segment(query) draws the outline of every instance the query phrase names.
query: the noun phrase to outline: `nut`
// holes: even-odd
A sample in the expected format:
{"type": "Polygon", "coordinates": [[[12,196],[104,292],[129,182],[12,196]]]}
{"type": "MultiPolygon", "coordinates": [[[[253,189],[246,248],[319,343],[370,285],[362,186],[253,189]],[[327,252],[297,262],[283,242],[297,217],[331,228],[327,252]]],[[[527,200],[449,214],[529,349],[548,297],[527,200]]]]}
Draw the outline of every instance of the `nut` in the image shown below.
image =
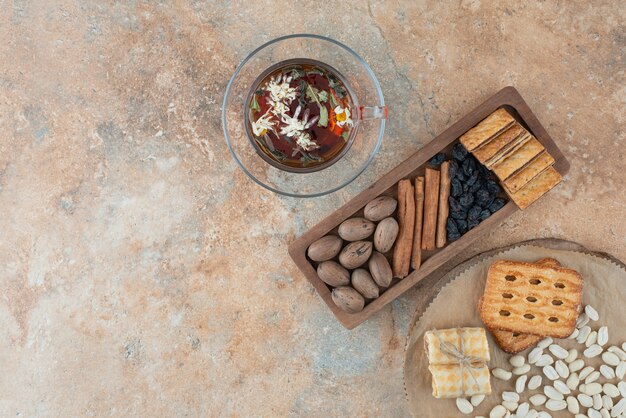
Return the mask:
{"type": "Polygon", "coordinates": [[[312,260],[318,262],[329,260],[333,258],[341,251],[342,243],[342,239],[335,235],[327,235],[312,243],[309,247],[307,253],[312,260]]]}
{"type": "Polygon", "coordinates": [[[600,366],[600,372],[605,378],[609,380],[613,379],[616,375],[614,369],[604,364],[600,366]]]}
{"type": "Polygon", "coordinates": [[[598,345],[603,346],[607,343],[609,338],[608,329],[606,326],[601,326],[598,331],[597,342],[598,345]]]}
{"type": "Polygon", "coordinates": [[[550,399],[545,404],[546,408],[552,411],[559,411],[563,410],[568,407],[566,401],[562,400],[558,400],[550,399]]]}
{"type": "Polygon", "coordinates": [[[463,414],[467,415],[472,413],[474,409],[472,405],[467,399],[463,398],[456,398],[456,405],[460,412],[463,414]]]}
{"type": "Polygon", "coordinates": [[[544,386],[544,394],[549,398],[555,400],[563,400],[564,398],[563,394],[553,387],[548,385],[549,386],[544,386]]]}
{"type": "Polygon", "coordinates": [[[547,378],[551,380],[555,380],[559,378],[559,376],[557,372],[553,366],[549,365],[543,368],[543,373],[547,378]]]}
{"type": "Polygon", "coordinates": [[[332,299],[335,304],[340,308],[345,311],[349,313],[355,313],[359,312],[363,309],[365,301],[361,294],[351,287],[347,286],[333,288],[332,295],[332,299]]]}
{"type": "Polygon", "coordinates": [[[554,382],[554,388],[564,395],[568,395],[572,392],[571,391],[567,385],[562,381],[560,380],[558,380],[554,382]]]}
{"type": "Polygon", "coordinates": [[[334,261],[324,261],[318,265],[317,272],[320,279],[329,285],[334,287],[345,286],[350,283],[350,275],[348,271],[342,266],[338,263],[334,261]]]}
{"type": "Polygon", "coordinates": [[[509,391],[504,391],[501,396],[502,396],[503,401],[508,402],[517,402],[521,399],[518,393],[509,391]]]}
{"type": "Polygon", "coordinates": [[[580,404],[585,407],[589,408],[593,406],[593,402],[592,398],[588,395],[581,393],[577,394],[577,398],[580,404]]]}
{"type": "Polygon", "coordinates": [[[577,359],[570,363],[568,367],[569,367],[570,372],[575,372],[582,369],[585,365],[584,360],[582,359],[577,359]]]}
{"type": "Polygon", "coordinates": [[[376,250],[382,253],[385,253],[392,249],[397,237],[399,230],[399,226],[396,220],[391,217],[389,217],[382,220],[376,227],[374,235],[374,246],[376,250]]]}
{"type": "Polygon", "coordinates": [[[535,347],[528,355],[528,362],[531,364],[535,364],[543,354],[543,349],[539,347],[535,347]]]}
{"type": "Polygon", "coordinates": [[[357,269],[352,272],[351,281],[353,287],[363,296],[370,299],[377,298],[379,295],[379,289],[377,285],[374,281],[371,275],[367,270],[361,269],[357,269]]]}
{"type": "Polygon", "coordinates": [[[364,211],[364,217],[369,220],[374,221],[379,221],[383,219],[392,215],[395,210],[397,206],[397,202],[394,198],[387,196],[379,196],[371,201],[365,206],[364,211]]]}
{"type": "Polygon", "coordinates": [[[530,371],[530,367],[532,367],[528,364],[525,364],[520,367],[517,367],[512,370],[512,373],[515,375],[522,375],[527,373],[530,371]]]}
{"type": "Polygon", "coordinates": [[[570,354],[567,350],[556,344],[551,344],[548,348],[551,353],[556,357],[560,359],[565,359],[570,354]]]}
{"type": "Polygon", "coordinates": [[[525,360],[523,356],[519,355],[514,355],[516,356],[512,356],[509,360],[510,364],[514,367],[520,367],[524,365],[525,364],[525,360]]]}
{"type": "Polygon", "coordinates": [[[499,368],[496,368],[492,370],[492,374],[497,378],[501,380],[510,380],[512,376],[512,373],[503,369],[499,368]]]}
{"type": "Polygon", "coordinates": [[[566,400],[567,404],[567,408],[570,413],[574,414],[578,414],[580,410],[580,408],[579,404],[577,400],[574,396],[568,396],[566,400]]]}
{"type": "Polygon", "coordinates": [[[546,354],[542,354],[535,364],[535,366],[539,367],[543,367],[547,365],[553,364],[554,362],[553,358],[550,355],[546,354]]]}
{"type": "Polygon", "coordinates": [[[546,396],[545,396],[541,394],[535,394],[530,397],[529,400],[534,406],[539,406],[543,405],[546,401],[547,400],[546,396]]]}
{"type": "Polygon", "coordinates": [[[557,360],[554,367],[557,372],[559,376],[565,379],[569,377],[570,372],[568,366],[561,360],[557,360]]]}
{"type": "Polygon", "coordinates": [[[530,390],[534,390],[538,388],[541,385],[542,381],[542,376],[540,375],[536,375],[531,377],[528,383],[528,389],[530,390]]]}
{"type": "Polygon", "coordinates": [[[521,394],[525,389],[526,385],[527,377],[526,375],[522,375],[517,378],[515,385],[516,392],[521,394]]]}
{"type": "Polygon", "coordinates": [[[578,375],[576,373],[572,373],[567,379],[566,384],[571,391],[576,390],[580,382],[578,375]]]}
{"type": "Polygon", "coordinates": [[[550,337],[546,337],[538,342],[537,347],[544,349],[551,345],[553,343],[553,339],[550,337]]]}
{"type": "Polygon", "coordinates": [[[490,412],[489,414],[489,418],[503,418],[507,412],[506,408],[504,406],[500,405],[496,405],[490,412]]]}
{"type": "Polygon", "coordinates": [[[602,358],[603,362],[609,365],[613,366],[617,366],[620,364],[620,360],[618,356],[616,354],[609,352],[605,352],[602,354],[602,358]]]}
{"type": "Polygon", "coordinates": [[[597,371],[593,371],[587,376],[585,380],[585,384],[587,384],[595,382],[600,377],[600,373],[597,371]]]}
{"type": "Polygon", "coordinates": [[[369,270],[373,279],[379,287],[388,287],[392,280],[392,270],[390,265],[388,261],[384,255],[376,251],[374,251],[371,256],[368,264],[369,270]]]}
{"type": "Polygon", "coordinates": [[[347,241],[357,241],[362,240],[370,236],[374,232],[375,228],[375,224],[367,219],[361,218],[352,218],[346,220],[339,225],[338,233],[341,238],[347,241]]]}
{"type": "Polygon", "coordinates": [[[579,391],[587,395],[592,396],[601,393],[603,389],[602,385],[598,383],[591,383],[587,384],[584,384],[579,386],[579,391]]]}
{"type": "Polygon", "coordinates": [[[585,313],[589,318],[589,319],[593,321],[597,321],[599,319],[599,315],[597,311],[590,305],[586,305],[585,308],[585,313]]]}
{"type": "Polygon", "coordinates": [[[480,405],[485,398],[485,395],[483,394],[479,395],[476,395],[472,396],[470,400],[471,404],[475,407],[479,405],[480,405]]]}
{"type": "Polygon", "coordinates": [[[369,259],[372,252],[372,243],[368,241],[356,241],[348,244],[340,253],[339,258],[340,263],[345,267],[349,269],[354,269],[364,264],[369,259]]]}
{"type": "Polygon", "coordinates": [[[592,358],[598,356],[603,351],[602,347],[596,344],[595,344],[584,350],[583,355],[588,358],[592,358]]]}

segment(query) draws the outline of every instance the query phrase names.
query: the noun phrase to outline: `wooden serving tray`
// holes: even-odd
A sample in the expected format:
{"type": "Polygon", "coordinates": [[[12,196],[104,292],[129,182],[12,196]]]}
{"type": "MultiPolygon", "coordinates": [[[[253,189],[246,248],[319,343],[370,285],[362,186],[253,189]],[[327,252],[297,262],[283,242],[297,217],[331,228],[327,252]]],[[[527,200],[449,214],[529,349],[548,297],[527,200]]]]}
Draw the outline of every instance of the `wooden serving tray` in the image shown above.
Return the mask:
{"type": "Polygon", "coordinates": [[[449,152],[459,137],[497,109],[503,107],[510,113],[529,131],[535,136],[555,159],[555,169],[564,176],[569,170],[569,163],[516,89],[510,86],[504,88],[488,99],[374,183],[294,241],[289,247],[289,253],[295,263],[314,287],[339,321],[348,329],[354,328],[441,266],[482,235],[501,224],[506,218],[519,209],[512,200],[477,226],[463,235],[457,240],[437,250],[422,252],[422,266],[401,280],[394,279],[389,288],[376,299],[367,304],[362,311],[354,314],[347,313],[335,305],[331,297],[331,290],[318,276],[315,268],[306,255],[309,245],[329,233],[336,233],[337,227],[346,219],[363,215],[363,207],[370,201],[380,195],[388,195],[396,197],[396,186],[398,181],[405,178],[412,179],[422,174],[429,159],[439,152],[449,152]]]}

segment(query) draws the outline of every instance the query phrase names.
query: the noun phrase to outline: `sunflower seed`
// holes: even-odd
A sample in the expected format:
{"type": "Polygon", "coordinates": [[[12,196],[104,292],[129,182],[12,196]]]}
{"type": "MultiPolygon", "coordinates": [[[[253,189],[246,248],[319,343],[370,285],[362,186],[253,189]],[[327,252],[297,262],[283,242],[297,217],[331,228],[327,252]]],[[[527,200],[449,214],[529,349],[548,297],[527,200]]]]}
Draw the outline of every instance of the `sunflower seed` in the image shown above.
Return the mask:
{"type": "Polygon", "coordinates": [[[551,399],[546,402],[546,408],[552,411],[559,411],[563,410],[567,407],[567,403],[563,400],[555,400],[551,399]]]}
{"type": "Polygon", "coordinates": [[[503,401],[515,402],[519,402],[520,398],[518,393],[510,391],[504,391],[501,396],[503,401]]]}
{"type": "Polygon", "coordinates": [[[549,355],[547,354],[543,354],[537,361],[535,364],[535,366],[539,367],[543,367],[547,365],[553,364],[554,362],[553,358],[549,355]]]}
{"type": "Polygon", "coordinates": [[[587,348],[583,353],[584,356],[588,358],[592,358],[597,356],[602,353],[603,350],[601,346],[594,344],[587,348]]]}
{"type": "Polygon", "coordinates": [[[600,394],[596,394],[592,396],[593,402],[593,408],[597,410],[599,410],[601,407],[602,409],[602,403],[601,396],[600,394]]]}
{"type": "Polygon", "coordinates": [[[565,395],[567,395],[571,393],[571,391],[564,382],[560,380],[556,380],[553,384],[555,389],[557,390],[561,393],[565,395]]]}
{"type": "Polygon", "coordinates": [[[602,375],[607,379],[611,380],[611,379],[615,378],[616,375],[614,369],[608,366],[603,364],[604,365],[601,365],[599,370],[602,375]]]}
{"type": "Polygon", "coordinates": [[[547,400],[546,396],[545,396],[541,394],[535,394],[530,397],[529,400],[534,406],[539,406],[543,405],[546,401],[547,400]]]}
{"type": "MultiPolygon", "coordinates": [[[[587,378],[594,370],[594,368],[590,366],[588,366],[586,367],[580,371],[579,376],[579,378],[581,381],[587,378]]],[[[571,368],[570,366],[570,371],[574,371],[571,368]]]]}
{"type": "Polygon", "coordinates": [[[556,344],[551,344],[548,349],[551,353],[556,357],[560,359],[566,359],[569,354],[567,350],[556,344]]]}
{"type": "Polygon", "coordinates": [[[577,319],[576,324],[576,328],[580,329],[585,326],[589,322],[589,318],[586,313],[582,313],[577,319]]]}
{"type": "Polygon", "coordinates": [[[603,395],[602,398],[602,403],[603,407],[609,410],[612,409],[613,405],[614,405],[613,401],[611,397],[607,395],[603,395]]]}
{"type": "Polygon", "coordinates": [[[580,359],[577,359],[570,363],[568,367],[570,371],[571,372],[575,372],[582,369],[584,366],[585,365],[584,360],[580,359]]]}
{"type": "Polygon", "coordinates": [[[537,345],[538,348],[544,349],[546,348],[553,343],[553,339],[551,337],[547,337],[547,338],[542,339],[537,345]]]}
{"type": "Polygon", "coordinates": [[[562,378],[566,379],[569,375],[570,374],[568,366],[561,360],[557,360],[554,367],[557,372],[562,378]]]}
{"type": "Polygon", "coordinates": [[[585,313],[589,318],[589,319],[593,321],[597,321],[599,319],[599,315],[597,311],[590,305],[586,305],[585,308],[585,313]]]}
{"type": "Polygon", "coordinates": [[[590,396],[596,395],[601,393],[603,388],[601,384],[597,383],[591,383],[587,384],[584,384],[579,386],[579,391],[590,396]]]}
{"type": "Polygon", "coordinates": [[[599,328],[598,332],[597,343],[602,346],[603,346],[608,342],[609,336],[608,331],[608,327],[604,326],[603,326],[599,328]]]}
{"type": "Polygon", "coordinates": [[[577,358],[578,354],[578,352],[577,350],[573,348],[568,351],[568,355],[565,359],[566,362],[569,363],[573,362],[577,358]]]}
{"type": "Polygon", "coordinates": [[[559,376],[554,367],[550,365],[543,367],[543,373],[547,378],[551,380],[555,380],[559,378],[559,376]]]}
{"type": "Polygon", "coordinates": [[[576,340],[579,344],[583,344],[584,343],[591,332],[591,328],[588,326],[583,326],[580,330],[576,340]]]}
{"type": "Polygon", "coordinates": [[[607,364],[612,366],[616,366],[619,365],[620,361],[619,357],[615,354],[610,352],[606,352],[602,354],[602,360],[607,364]]]}
{"type": "Polygon", "coordinates": [[[507,411],[505,407],[501,405],[497,405],[490,411],[489,416],[491,418],[503,418],[505,415],[507,411]]]}
{"type": "Polygon", "coordinates": [[[507,380],[511,379],[512,375],[512,373],[503,369],[499,368],[496,368],[492,370],[492,374],[498,379],[507,381],[507,380]]]}
{"type": "Polygon", "coordinates": [[[543,391],[544,389],[544,394],[549,398],[555,400],[563,400],[564,398],[563,394],[553,387],[554,386],[546,385],[548,386],[544,386],[543,391]]]}
{"type": "Polygon", "coordinates": [[[626,382],[622,381],[620,382],[619,382],[617,386],[619,390],[622,397],[626,398],[626,382]]]}
{"type": "Polygon", "coordinates": [[[592,331],[587,338],[585,342],[586,347],[590,347],[592,345],[596,343],[597,339],[597,333],[596,331],[592,331]]]}
{"type": "Polygon", "coordinates": [[[578,336],[579,332],[578,328],[575,328],[573,332],[566,338],[569,339],[574,339],[578,336]]]}
{"type": "Polygon", "coordinates": [[[605,383],[602,387],[602,389],[606,395],[611,396],[609,397],[614,398],[620,396],[620,392],[618,388],[618,387],[611,383],[605,383]]]}
{"type": "Polygon", "coordinates": [[[515,412],[517,417],[521,417],[526,418],[530,408],[530,406],[528,402],[524,402],[520,404],[515,412]]]}
{"type": "Polygon", "coordinates": [[[567,380],[566,383],[569,389],[573,391],[574,390],[577,388],[580,382],[580,381],[577,374],[576,373],[572,373],[567,380]]]}
{"type": "Polygon", "coordinates": [[[467,399],[463,398],[456,398],[456,405],[460,412],[463,414],[467,415],[472,413],[474,409],[472,405],[467,399]]]}
{"type": "Polygon", "coordinates": [[[530,365],[528,364],[524,364],[523,366],[514,368],[511,372],[515,375],[522,375],[528,373],[530,370],[530,365]]]}
{"type": "Polygon", "coordinates": [[[528,382],[528,389],[530,390],[534,390],[536,389],[541,385],[542,381],[542,376],[540,375],[533,375],[528,382]]]}
{"type": "Polygon", "coordinates": [[[567,404],[567,408],[570,413],[574,414],[578,414],[580,410],[580,407],[578,402],[576,398],[572,396],[568,396],[566,400],[567,404]]]}
{"type": "Polygon", "coordinates": [[[502,406],[504,406],[508,411],[512,412],[516,410],[518,406],[518,402],[510,401],[504,401],[503,403],[502,401],[502,406]]]}
{"type": "MultiPolygon", "coordinates": [[[[626,363],[625,361],[621,361],[619,365],[616,368],[615,373],[617,377],[621,380],[623,380],[626,374],[626,363]]],[[[624,395],[625,396],[626,398],[626,395],[624,395]]]]}
{"type": "Polygon", "coordinates": [[[611,352],[617,355],[622,361],[626,361],[626,352],[623,351],[623,350],[616,346],[612,346],[608,348],[607,351],[611,352]]]}
{"type": "Polygon", "coordinates": [[[592,407],[593,403],[593,398],[588,395],[581,393],[580,392],[577,396],[579,403],[583,406],[588,408],[592,407]]]}

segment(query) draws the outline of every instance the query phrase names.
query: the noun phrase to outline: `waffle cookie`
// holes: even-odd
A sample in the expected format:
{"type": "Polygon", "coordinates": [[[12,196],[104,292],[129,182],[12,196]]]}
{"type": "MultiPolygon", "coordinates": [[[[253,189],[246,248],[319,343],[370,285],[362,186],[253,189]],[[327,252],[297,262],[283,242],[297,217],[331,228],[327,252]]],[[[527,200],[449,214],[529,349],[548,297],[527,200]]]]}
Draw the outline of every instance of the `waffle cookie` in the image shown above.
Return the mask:
{"type": "Polygon", "coordinates": [[[509,155],[508,157],[493,165],[491,169],[500,180],[505,180],[524,167],[542,152],[546,149],[543,146],[536,138],[533,137],[528,141],[513,154],[509,155]]]}
{"type": "Polygon", "coordinates": [[[517,191],[509,194],[512,200],[522,209],[524,209],[541,197],[544,194],[558,184],[562,179],[562,177],[558,171],[552,167],[548,167],[517,191]]]}
{"type": "Polygon", "coordinates": [[[521,334],[530,334],[560,338],[564,338],[572,334],[581,305],[583,280],[578,272],[560,267],[542,266],[530,263],[501,260],[495,262],[490,266],[480,309],[481,318],[488,328],[508,331],[521,334]]]}
{"type": "Polygon", "coordinates": [[[473,151],[510,127],[515,123],[515,119],[504,109],[500,108],[488,116],[477,125],[468,131],[459,138],[460,141],[468,151],[473,151]]]}
{"type": "Polygon", "coordinates": [[[554,164],[555,160],[547,151],[543,151],[535,158],[523,168],[505,180],[503,183],[509,193],[515,193],[543,171],[554,164]]]}
{"type": "Polygon", "coordinates": [[[483,164],[488,160],[496,155],[496,153],[513,141],[526,132],[524,128],[516,122],[513,125],[497,136],[477,149],[473,151],[473,155],[483,164]]]}

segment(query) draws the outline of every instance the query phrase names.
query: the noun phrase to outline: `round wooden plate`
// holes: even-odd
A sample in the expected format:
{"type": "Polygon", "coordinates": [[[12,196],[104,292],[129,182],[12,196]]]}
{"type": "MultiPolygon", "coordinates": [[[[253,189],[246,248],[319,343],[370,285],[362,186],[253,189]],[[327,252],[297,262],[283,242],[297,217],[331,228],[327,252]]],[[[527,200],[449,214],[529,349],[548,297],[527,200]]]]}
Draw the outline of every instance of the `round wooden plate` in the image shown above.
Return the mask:
{"type": "MultiPolygon", "coordinates": [[[[600,311],[600,320],[592,325],[593,330],[607,324],[610,331],[609,345],[621,345],[626,339],[626,318],[621,304],[626,302],[626,264],[605,253],[593,252],[574,242],[552,239],[539,239],[520,243],[479,254],[456,267],[444,276],[417,307],[409,329],[406,346],[404,373],[404,384],[410,411],[414,417],[453,417],[460,416],[453,399],[435,399],[432,395],[431,378],[423,346],[423,334],[426,330],[470,326],[484,326],[480,320],[476,307],[476,302],[484,287],[484,275],[490,263],[496,258],[517,259],[531,261],[532,258],[555,257],[568,267],[578,270],[585,280],[583,298],[583,303],[592,305],[600,311]],[[591,273],[600,271],[604,274],[591,273]]],[[[504,382],[492,379],[492,394],[471,414],[488,416],[490,408],[501,402],[500,395],[503,390],[514,390],[514,379],[504,382]]],[[[492,359],[489,364],[490,369],[497,367],[511,368],[507,360],[510,356],[498,347],[487,332],[492,359]]],[[[566,348],[577,348],[581,354],[584,347],[572,340],[558,340],[566,348]]],[[[596,358],[585,362],[596,367],[602,361],[596,358]]],[[[540,391],[524,392],[521,399],[527,400],[529,396],[540,391]]],[[[566,411],[562,413],[552,413],[553,417],[572,415],[566,411]]],[[[542,374],[536,367],[528,374],[542,374]]],[[[528,349],[521,354],[527,354],[528,349]]]]}

